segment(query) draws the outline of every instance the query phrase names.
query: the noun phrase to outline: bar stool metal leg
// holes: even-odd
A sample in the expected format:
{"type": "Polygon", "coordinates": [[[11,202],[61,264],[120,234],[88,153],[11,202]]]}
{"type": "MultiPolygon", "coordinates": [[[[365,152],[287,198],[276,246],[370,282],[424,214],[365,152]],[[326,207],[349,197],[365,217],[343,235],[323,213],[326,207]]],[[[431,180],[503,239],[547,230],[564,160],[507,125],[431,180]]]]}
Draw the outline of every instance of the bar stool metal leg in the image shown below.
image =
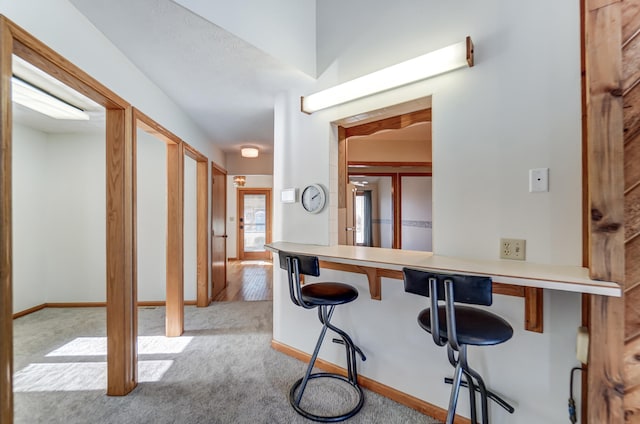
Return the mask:
{"type": "Polygon", "coordinates": [[[467,385],[469,387],[470,405],[470,419],[472,424],[476,424],[477,422],[476,394],[475,391],[476,387],[473,381],[473,377],[465,370],[464,373],[467,385]]]}
{"type": "Polygon", "coordinates": [[[334,311],[334,306],[327,307],[326,305],[318,306],[318,315],[320,320],[323,325],[317,342],[304,377],[295,382],[290,391],[289,398],[291,404],[296,411],[301,415],[309,419],[320,422],[336,422],[343,421],[355,415],[362,407],[364,403],[364,392],[357,382],[356,353],[360,355],[363,361],[367,359],[360,349],[354,344],[352,340],[344,331],[329,323],[334,311]],[[338,379],[347,382],[357,391],[358,401],[355,407],[343,414],[334,416],[321,416],[313,414],[303,409],[300,405],[303,395],[309,380],[322,377],[338,379]],[[333,339],[333,341],[344,345],[346,349],[348,377],[336,374],[330,373],[312,373],[313,368],[326,333],[327,329],[331,329],[341,336],[342,340],[338,339],[333,339]]]}

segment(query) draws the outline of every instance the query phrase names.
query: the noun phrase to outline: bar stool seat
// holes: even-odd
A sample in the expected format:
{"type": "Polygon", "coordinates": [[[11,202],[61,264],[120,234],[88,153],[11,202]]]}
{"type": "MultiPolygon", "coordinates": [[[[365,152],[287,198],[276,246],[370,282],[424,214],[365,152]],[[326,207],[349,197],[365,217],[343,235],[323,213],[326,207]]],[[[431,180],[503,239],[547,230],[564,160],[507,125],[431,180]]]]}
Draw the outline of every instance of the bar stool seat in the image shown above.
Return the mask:
{"type": "MultiPolygon", "coordinates": [[[[308,309],[317,308],[319,318],[322,328],[313,353],[304,376],[295,382],[292,386],[289,393],[289,400],[295,411],[306,418],[320,422],[340,422],[352,417],[359,412],[364,403],[364,393],[357,380],[357,355],[364,361],[367,359],[360,348],[356,346],[348,334],[330,322],[335,306],[345,304],[356,300],[358,296],[357,289],[347,284],[336,282],[315,282],[302,286],[300,275],[320,276],[319,261],[317,257],[289,253],[280,251],[279,256],[280,267],[287,271],[290,297],[295,305],[308,309]],[[311,412],[305,405],[301,404],[304,392],[310,380],[316,379],[330,379],[334,381],[342,381],[354,394],[353,403],[349,403],[346,410],[330,415],[324,415],[319,412],[311,412]],[[343,345],[346,351],[347,373],[346,377],[340,374],[321,372],[312,373],[313,368],[326,333],[329,329],[338,334],[341,338],[333,338],[333,342],[343,345]]],[[[329,410],[335,410],[335,405],[329,405],[329,410]]]]}
{"type": "Polygon", "coordinates": [[[320,283],[311,284],[301,287],[301,298],[303,301],[317,305],[338,305],[348,303],[354,300],[358,297],[358,291],[353,287],[344,283],[328,282],[324,282],[320,283]]]}
{"type": "MultiPolygon", "coordinates": [[[[508,322],[501,317],[487,311],[475,308],[457,305],[455,308],[457,336],[459,343],[464,345],[487,346],[499,344],[509,340],[513,335],[513,329],[508,322]]],[[[419,313],[418,318],[418,322],[421,328],[430,333],[432,332],[431,323],[431,308],[426,308],[419,313]]],[[[442,340],[447,341],[446,309],[443,305],[438,308],[439,322],[439,336],[442,340]]]]}

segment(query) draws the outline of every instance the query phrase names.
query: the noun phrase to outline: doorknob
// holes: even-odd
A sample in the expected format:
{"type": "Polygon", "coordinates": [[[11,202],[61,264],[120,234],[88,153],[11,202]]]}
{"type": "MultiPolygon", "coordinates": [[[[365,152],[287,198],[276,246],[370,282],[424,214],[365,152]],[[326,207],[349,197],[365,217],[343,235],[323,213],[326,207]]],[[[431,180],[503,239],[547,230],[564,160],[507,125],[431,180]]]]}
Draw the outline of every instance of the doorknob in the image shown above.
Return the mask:
{"type": "Polygon", "coordinates": [[[354,227],[346,227],[345,230],[348,231],[353,231],[357,229],[354,227]]]}

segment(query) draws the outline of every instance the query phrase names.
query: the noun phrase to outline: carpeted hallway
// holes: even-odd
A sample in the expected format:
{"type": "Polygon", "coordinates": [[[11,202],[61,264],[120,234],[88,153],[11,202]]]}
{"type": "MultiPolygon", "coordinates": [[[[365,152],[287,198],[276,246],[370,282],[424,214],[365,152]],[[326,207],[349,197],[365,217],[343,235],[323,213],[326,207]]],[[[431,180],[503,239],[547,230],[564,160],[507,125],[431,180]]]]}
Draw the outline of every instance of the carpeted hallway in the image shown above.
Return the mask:
{"type": "MultiPolygon", "coordinates": [[[[217,302],[206,308],[185,307],[185,334],[179,338],[164,339],[164,307],[139,308],[139,386],[126,397],[106,397],[106,337],[105,310],[101,308],[46,309],[14,320],[14,363],[15,423],[49,423],[301,423],[310,422],[296,414],[287,401],[290,385],[304,373],[305,364],[271,349],[272,325],[272,302],[217,302]]],[[[349,423],[434,423],[438,422],[419,413],[373,393],[366,391],[365,407],[349,423]]]]}

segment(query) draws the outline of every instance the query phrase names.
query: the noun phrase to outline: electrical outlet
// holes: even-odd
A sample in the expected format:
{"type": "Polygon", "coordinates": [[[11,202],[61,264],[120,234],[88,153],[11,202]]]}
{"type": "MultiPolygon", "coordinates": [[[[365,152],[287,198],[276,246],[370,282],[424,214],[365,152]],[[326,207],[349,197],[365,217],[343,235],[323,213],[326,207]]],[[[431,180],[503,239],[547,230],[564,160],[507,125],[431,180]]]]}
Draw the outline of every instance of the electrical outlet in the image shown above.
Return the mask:
{"type": "Polygon", "coordinates": [[[512,239],[500,238],[500,258],[503,259],[521,260],[525,260],[526,246],[526,240],[520,239],[512,239]]]}

